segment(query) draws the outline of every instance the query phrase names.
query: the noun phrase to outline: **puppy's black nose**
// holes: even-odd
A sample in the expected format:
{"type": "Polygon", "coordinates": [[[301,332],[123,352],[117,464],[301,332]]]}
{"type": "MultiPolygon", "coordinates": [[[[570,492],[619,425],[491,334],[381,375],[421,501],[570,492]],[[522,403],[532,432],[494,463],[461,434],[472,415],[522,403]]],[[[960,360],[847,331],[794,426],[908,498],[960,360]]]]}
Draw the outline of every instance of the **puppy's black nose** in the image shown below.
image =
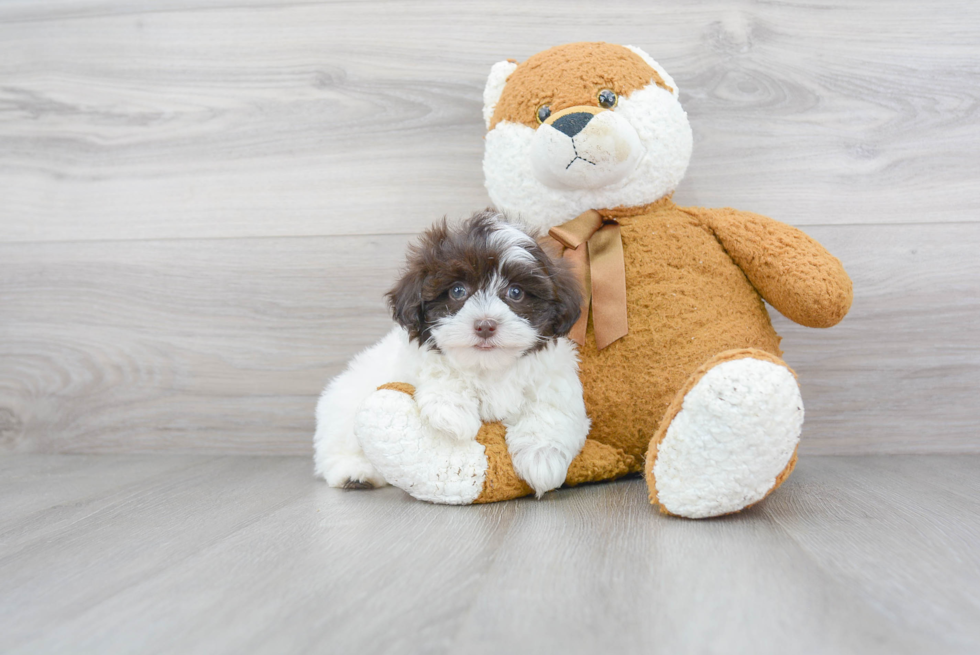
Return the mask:
{"type": "Polygon", "coordinates": [[[587,112],[575,112],[563,116],[559,118],[552,123],[552,127],[556,129],[570,137],[573,137],[583,130],[595,115],[587,112]]]}
{"type": "Polygon", "coordinates": [[[483,319],[474,322],[474,329],[479,338],[488,339],[494,336],[497,326],[497,322],[491,319],[483,319]]]}

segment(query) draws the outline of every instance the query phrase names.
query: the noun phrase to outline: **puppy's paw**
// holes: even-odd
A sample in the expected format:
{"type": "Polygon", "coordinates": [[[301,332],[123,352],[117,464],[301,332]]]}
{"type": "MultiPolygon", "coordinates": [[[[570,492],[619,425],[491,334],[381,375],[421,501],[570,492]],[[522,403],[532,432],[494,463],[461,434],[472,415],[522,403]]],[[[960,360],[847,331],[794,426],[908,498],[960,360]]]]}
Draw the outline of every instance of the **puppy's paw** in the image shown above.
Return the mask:
{"type": "Polygon", "coordinates": [[[515,472],[534,489],[537,498],[541,498],[544,493],[560,486],[565,481],[570,460],[566,454],[556,447],[549,445],[540,445],[525,448],[511,453],[512,462],[515,472]]]}
{"type": "Polygon", "coordinates": [[[475,439],[482,425],[482,421],[478,414],[456,405],[434,402],[420,406],[420,414],[423,421],[436,431],[460,441],[471,441],[475,439]]]}
{"type": "Polygon", "coordinates": [[[370,489],[385,486],[386,482],[364,455],[337,455],[332,457],[326,462],[325,478],[328,484],[333,487],[349,489],[370,489]]]}

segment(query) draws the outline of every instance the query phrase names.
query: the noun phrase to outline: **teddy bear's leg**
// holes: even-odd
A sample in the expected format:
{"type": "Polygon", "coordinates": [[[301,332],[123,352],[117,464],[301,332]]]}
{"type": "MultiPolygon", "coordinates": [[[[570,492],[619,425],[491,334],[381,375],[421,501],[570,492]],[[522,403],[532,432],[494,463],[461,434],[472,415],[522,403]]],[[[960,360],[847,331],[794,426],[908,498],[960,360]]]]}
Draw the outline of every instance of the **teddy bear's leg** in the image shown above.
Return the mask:
{"type": "Polygon", "coordinates": [[[651,500],[667,513],[690,518],[703,518],[737,512],[763,499],[787,478],[796,462],[796,451],[804,415],[803,405],[795,375],[779,358],[758,349],[726,351],[711,359],[692,375],[671,404],[648,449],[645,472],[651,500]]]}
{"type": "Polygon", "coordinates": [[[565,482],[565,486],[574,486],[586,483],[611,480],[622,477],[636,470],[630,467],[634,460],[617,448],[588,438],[581,452],[573,460],[569,467],[565,482]]]}
{"type": "Polygon", "coordinates": [[[460,441],[427,428],[422,422],[411,385],[395,383],[382,386],[365,400],[355,417],[354,431],[362,449],[368,459],[388,482],[418,499],[441,504],[470,504],[476,501],[482,492],[488,466],[483,445],[476,441],[460,441]]]}
{"type": "MultiPolygon", "coordinates": [[[[534,491],[514,472],[505,437],[506,429],[499,423],[483,424],[474,442],[463,442],[429,432],[420,420],[411,385],[394,383],[382,386],[365,401],[355,419],[355,432],[363,451],[388,482],[418,499],[441,504],[473,504],[503,501],[530,495],[534,491]]],[[[571,485],[620,477],[630,472],[630,459],[619,450],[588,439],[581,452],[571,463],[565,483],[571,485]]]]}

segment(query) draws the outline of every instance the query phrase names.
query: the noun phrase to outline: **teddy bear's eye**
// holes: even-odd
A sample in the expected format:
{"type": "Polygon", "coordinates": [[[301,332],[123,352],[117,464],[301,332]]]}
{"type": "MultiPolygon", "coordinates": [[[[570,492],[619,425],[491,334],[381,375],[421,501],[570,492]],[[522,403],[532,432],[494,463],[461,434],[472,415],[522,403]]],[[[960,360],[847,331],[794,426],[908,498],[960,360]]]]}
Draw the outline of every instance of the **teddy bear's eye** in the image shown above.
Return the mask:
{"type": "Polygon", "coordinates": [[[538,108],[536,115],[537,121],[539,124],[542,123],[550,117],[551,113],[551,109],[549,105],[543,105],[538,108]]]}
{"type": "Polygon", "coordinates": [[[608,89],[600,90],[597,96],[598,104],[604,108],[610,109],[616,106],[618,102],[618,95],[613,91],[608,89]]]}

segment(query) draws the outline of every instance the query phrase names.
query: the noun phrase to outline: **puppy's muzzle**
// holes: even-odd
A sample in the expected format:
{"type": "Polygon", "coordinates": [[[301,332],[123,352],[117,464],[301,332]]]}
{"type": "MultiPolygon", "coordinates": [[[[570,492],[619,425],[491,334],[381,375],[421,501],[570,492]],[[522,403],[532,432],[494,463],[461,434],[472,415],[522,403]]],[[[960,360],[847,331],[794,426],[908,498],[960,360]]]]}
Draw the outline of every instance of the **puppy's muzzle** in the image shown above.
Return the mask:
{"type": "Polygon", "coordinates": [[[613,111],[587,106],[574,106],[555,113],[536,130],[529,154],[532,171],[539,181],[547,186],[558,189],[595,189],[621,182],[633,171],[645,152],[638,135],[632,125],[613,111]]]}

